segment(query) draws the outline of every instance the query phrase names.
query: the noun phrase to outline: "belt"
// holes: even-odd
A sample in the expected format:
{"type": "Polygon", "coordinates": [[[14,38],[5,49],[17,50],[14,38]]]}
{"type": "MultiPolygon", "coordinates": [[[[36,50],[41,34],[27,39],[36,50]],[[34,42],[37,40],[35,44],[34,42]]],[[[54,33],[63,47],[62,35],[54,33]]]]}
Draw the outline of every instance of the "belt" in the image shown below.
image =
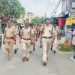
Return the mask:
{"type": "Polygon", "coordinates": [[[6,39],[13,39],[13,37],[6,37],[6,39]]]}
{"type": "Polygon", "coordinates": [[[53,38],[51,37],[42,37],[48,39],[53,38]]]}
{"type": "Polygon", "coordinates": [[[31,39],[22,38],[25,40],[29,40],[31,39]]]}

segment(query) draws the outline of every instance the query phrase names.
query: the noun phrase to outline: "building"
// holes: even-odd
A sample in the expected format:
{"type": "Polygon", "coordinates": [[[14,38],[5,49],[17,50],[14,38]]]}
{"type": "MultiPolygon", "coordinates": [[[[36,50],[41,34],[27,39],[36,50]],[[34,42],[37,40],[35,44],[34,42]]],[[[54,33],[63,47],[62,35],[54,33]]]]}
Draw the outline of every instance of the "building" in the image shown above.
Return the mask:
{"type": "Polygon", "coordinates": [[[29,22],[32,22],[30,21],[34,18],[34,14],[32,12],[28,12],[27,15],[29,22]]]}
{"type": "Polygon", "coordinates": [[[71,15],[71,16],[75,16],[75,0],[73,0],[72,4],[71,15]]]}

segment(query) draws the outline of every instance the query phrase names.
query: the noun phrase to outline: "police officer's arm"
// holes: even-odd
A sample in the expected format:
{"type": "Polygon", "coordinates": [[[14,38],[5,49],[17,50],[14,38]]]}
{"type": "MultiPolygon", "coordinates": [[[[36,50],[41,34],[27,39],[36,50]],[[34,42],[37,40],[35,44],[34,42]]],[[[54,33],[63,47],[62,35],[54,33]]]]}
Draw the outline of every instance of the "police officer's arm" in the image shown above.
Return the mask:
{"type": "Polygon", "coordinates": [[[43,24],[40,30],[40,34],[41,36],[44,32],[44,26],[43,24]]]}

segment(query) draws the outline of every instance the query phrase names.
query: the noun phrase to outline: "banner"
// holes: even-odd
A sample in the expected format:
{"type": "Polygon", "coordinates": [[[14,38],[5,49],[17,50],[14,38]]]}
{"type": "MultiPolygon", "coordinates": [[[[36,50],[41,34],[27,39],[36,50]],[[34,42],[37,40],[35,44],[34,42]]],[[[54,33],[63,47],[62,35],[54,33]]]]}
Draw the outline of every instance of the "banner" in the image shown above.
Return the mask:
{"type": "Polygon", "coordinates": [[[75,24],[75,18],[72,18],[72,23],[75,24]]]}
{"type": "Polygon", "coordinates": [[[66,21],[66,25],[72,25],[72,18],[67,18],[66,21]]]}

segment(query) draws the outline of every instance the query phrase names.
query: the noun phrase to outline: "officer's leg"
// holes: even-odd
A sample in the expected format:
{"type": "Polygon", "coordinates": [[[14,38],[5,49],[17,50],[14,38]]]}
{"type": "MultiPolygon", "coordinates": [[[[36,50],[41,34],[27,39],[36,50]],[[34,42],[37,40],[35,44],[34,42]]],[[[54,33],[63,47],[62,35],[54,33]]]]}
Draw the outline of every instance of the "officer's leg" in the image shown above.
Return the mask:
{"type": "Polygon", "coordinates": [[[35,52],[35,41],[33,44],[33,49],[35,52]]]}
{"type": "Polygon", "coordinates": [[[43,45],[42,43],[43,47],[43,65],[46,65],[47,63],[47,41],[46,40],[48,39],[43,38],[42,41],[43,45]]]}
{"type": "Polygon", "coordinates": [[[42,35],[40,38],[40,48],[42,48],[42,35]]]}
{"type": "Polygon", "coordinates": [[[10,50],[9,45],[10,45],[7,39],[5,41],[5,48],[8,54],[8,59],[11,57],[9,56],[10,54],[10,50]]]}
{"type": "Polygon", "coordinates": [[[57,45],[58,43],[55,38],[53,45],[53,53],[56,53],[57,49],[57,45]]]}
{"type": "Polygon", "coordinates": [[[11,61],[13,56],[13,52],[14,40],[13,39],[10,39],[10,53],[9,51],[10,55],[9,54],[11,61]]]}
{"type": "Polygon", "coordinates": [[[16,45],[15,44],[15,49],[14,54],[16,54],[18,49],[16,45]]]}
{"type": "Polygon", "coordinates": [[[47,59],[48,61],[49,50],[51,49],[52,43],[52,39],[53,38],[47,40],[47,59]]]}
{"type": "Polygon", "coordinates": [[[10,60],[12,60],[13,52],[13,40],[11,38],[8,43],[8,47],[6,48],[8,51],[8,60],[12,61],[10,60]]]}
{"type": "Polygon", "coordinates": [[[74,53],[73,59],[74,58],[75,60],[75,45],[73,45],[74,53]]]}
{"type": "Polygon", "coordinates": [[[31,40],[27,41],[27,45],[26,56],[26,61],[29,61],[29,55],[30,57],[29,52],[31,48],[31,41],[29,41],[31,40]]]}
{"type": "Polygon", "coordinates": [[[29,53],[32,53],[33,49],[33,43],[31,41],[31,47],[29,51],[29,53]]]}
{"type": "Polygon", "coordinates": [[[22,42],[22,61],[24,62],[26,58],[26,44],[24,39],[22,42]]]}
{"type": "Polygon", "coordinates": [[[0,35],[0,49],[1,51],[2,41],[2,35],[0,35]]]}

